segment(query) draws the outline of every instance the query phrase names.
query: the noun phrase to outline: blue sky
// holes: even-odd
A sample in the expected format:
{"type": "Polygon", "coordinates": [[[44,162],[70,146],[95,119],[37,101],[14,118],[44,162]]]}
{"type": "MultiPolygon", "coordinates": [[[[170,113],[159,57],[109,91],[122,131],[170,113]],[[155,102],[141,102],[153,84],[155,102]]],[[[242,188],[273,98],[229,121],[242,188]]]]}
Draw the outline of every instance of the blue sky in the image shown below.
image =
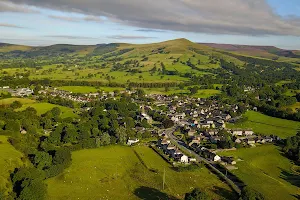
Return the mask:
{"type": "Polygon", "coordinates": [[[149,43],[163,41],[178,38],[186,38],[194,42],[263,45],[271,45],[289,49],[300,49],[300,0],[289,0],[284,2],[280,0],[176,0],[161,0],[161,6],[146,0],[126,0],[121,5],[119,0],[99,0],[99,4],[92,0],[86,0],[84,4],[69,0],[40,1],[34,0],[0,0],[0,42],[31,45],[48,45],[62,43],[67,44],[93,44],[117,42],[136,43],[149,43]],[[220,7],[215,7],[217,2],[220,7]],[[167,10],[161,7],[169,8],[167,10]]]}

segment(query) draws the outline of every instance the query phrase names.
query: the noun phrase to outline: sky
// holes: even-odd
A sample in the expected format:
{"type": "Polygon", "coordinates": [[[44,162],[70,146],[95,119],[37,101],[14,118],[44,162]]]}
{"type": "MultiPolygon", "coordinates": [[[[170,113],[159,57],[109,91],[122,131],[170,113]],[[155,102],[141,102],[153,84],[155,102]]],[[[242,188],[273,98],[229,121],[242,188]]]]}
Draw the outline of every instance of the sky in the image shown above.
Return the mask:
{"type": "Polygon", "coordinates": [[[36,46],[42,46],[56,44],[78,44],[125,43],[151,43],[180,38],[185,38],[195,42],[231,44],[260,45],[275,46],[286,49],[300,49],[300,0],[174,0],[86,0],[0,0],[0,42],[36,46]]]}

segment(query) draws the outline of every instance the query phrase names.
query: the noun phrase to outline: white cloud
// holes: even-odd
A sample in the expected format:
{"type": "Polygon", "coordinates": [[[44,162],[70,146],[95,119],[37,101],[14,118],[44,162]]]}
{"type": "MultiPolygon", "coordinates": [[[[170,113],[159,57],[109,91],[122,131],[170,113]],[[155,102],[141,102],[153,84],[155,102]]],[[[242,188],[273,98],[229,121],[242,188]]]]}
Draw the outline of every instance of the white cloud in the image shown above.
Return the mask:
{"type": "Polygon", "coordinates": [[[264,0],[160,0],[159,2],[146,0],[128,0],[124,1],[116,0],[53,0],[11,0],[11,2],[64,11],[81,13],[86,15],[99,16],[105,16],[109,19],[117,22],[145,29],[156,29],[215,34],[230,34],[253,35],[289,35],[300,36],[299,19],[287,19],[275,14],[269,4],[264,0]]]}

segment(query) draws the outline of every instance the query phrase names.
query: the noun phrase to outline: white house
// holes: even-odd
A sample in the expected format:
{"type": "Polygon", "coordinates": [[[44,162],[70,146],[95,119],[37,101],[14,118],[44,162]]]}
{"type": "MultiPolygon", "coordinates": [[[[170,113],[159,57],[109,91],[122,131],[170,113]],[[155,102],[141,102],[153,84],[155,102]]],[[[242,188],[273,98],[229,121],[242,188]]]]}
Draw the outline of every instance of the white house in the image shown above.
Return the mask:
{"type": "Polygon", "coordinates": [[[243,131],[241,130],[233,130],[232,133],[233,136],[242,136],[243,135],[243,131]]]}
{"type": "Polygon", "coordinates": [[[180,158],[180,162],[183,163],[188,163],[189,161],[189,160],[188,156],[187,156],[183,154],[180,158]]]}
{"type": "Polygon", "coordinates": [[[127,144],[127,145],[131,145],[139,142],[139,139],[128,139],[127,144]]]}
{"type": "Polygon", "coordinates": [[[255,133],[251,130],[245,130],[244,133],[244,135],[249,136],[253,135],[255,133]]]}
{"type": "Polygon", "coordinates": [[[217,155],[216,154],[213,158],[213,162],[214,160],[216,162],[221,160],[221,157],[217,155]]]}

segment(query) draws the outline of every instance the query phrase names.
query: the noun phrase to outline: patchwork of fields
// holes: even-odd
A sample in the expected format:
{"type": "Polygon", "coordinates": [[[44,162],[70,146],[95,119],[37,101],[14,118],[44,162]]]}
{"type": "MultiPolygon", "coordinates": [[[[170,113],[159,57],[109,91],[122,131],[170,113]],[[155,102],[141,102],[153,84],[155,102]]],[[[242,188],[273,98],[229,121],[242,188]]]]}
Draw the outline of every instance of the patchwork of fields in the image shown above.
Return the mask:
{"type": "Polygon", "coordinates": [[[55,107],[59,107],[61,111],[61,116],[62,118],[73,117],[77,117],[77,114],[74,113],[74,109],[66,107],[53,104],[47,103],[34,103],[32,104],[27,104],[23,105],[20,109],[17,110],[20,111],[27,109],[25,108],[31,107],[37,110],[37,114],[40,115],[41,115],[49,111],[55,107]]]}
{"type": "Polygon", "coordinates": [[[167,163],[151,149],[145,146],[138,146],[133,148],[118,146],[111,146],[98,149],[84,150],[73,152],[72,157],[72,166],[65,170],[63,174],[47,180],[48,188],[48,199],[128,199],[162,199],[183,198],[184,194],[195,187],[199,187],[212,195],[216,199],[230,199],[235,198],[232,194],[231,189],[214,175],[209,172],[206,168],[199,169],[195,171],[179,172],[174,171],[168,163],[167,163]],[[165,170],[166,181],[165,190],[162,189],[163,171],[165,170]]]}
{"type": "Polygon", "coordinates": [[[258,112],[250,111],[249,111],[244,115],[249,118],[246,122],[234,124],[227,124],[229,129],[230,128],[248,128],[253,129],[254,132],[264,135],[269,135],[273,134],[278,136],[284,138],[295,135],[297,130],[300,126],[300,122],[276,118],[265,115],[258,112]]]}
{"type": "Polygon", "coordinates": [[[291,172],[291,168],[293,165],[290,160],[285,157],[281,154],[280,148],[273,145],[265,145],[254,148],[250,148],[240,149],[236,151],[224,152],[219,154],[229,156],[233,156],[236,160],[241,159],[242,160],[237,162],[237,166],[239,169],[231,171],[236,175],[243,181],[248,185],[265,195],[267,200],[273,200],[278,199],[290,200],[297,199],[297,195],[299,198],[300,192],[299,188],[300,184],[300,178],[291,172]]]}

